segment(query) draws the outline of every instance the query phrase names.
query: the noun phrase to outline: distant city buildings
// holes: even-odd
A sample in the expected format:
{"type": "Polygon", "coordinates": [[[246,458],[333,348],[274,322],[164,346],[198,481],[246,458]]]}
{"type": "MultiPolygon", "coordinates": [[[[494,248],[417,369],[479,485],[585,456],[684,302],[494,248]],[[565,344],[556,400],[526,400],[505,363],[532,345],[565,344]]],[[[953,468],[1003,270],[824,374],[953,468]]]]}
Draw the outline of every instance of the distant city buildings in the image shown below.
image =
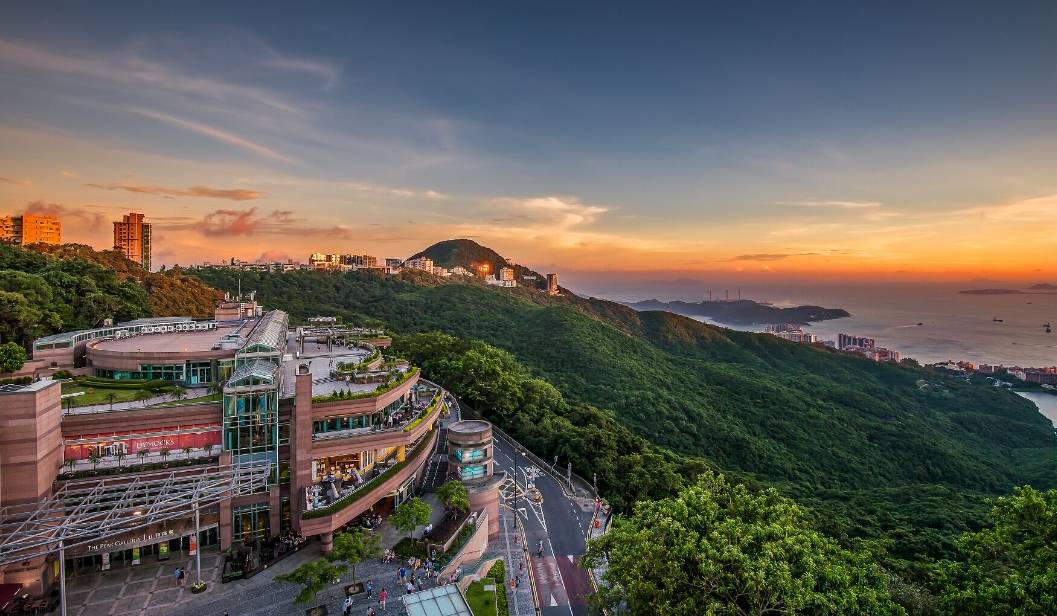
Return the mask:
{"type": "Polygon", "coordinates": [[[432,259],[425,257],[417,257],[419,258],[409,259],[403,262],[403,268],[419,270],[432,273],[434,268],[434,263],[432,259]]]}
{"type": "Polygon", "coordinates": [[[1057,385],[1057,366],[1042,368],[1009,368],[1009,374],[1026,382],[1050,386],[1057,385]]]}
{"type": "Polygon", "coordinates": [[[457,265],[450,269],[450,275],[468,276],[472,276],[473,272],[461,266],[457,265]]]}
{"type": "Polygon", "coordinates": [[[879,362],[897,362],[901,361],[901,354],[893,350],[877,346],[875,339],[865,337],[839,333],[837,343],[837,349],[844,351],[857,353],[879,362]]]}
{"type": "Polygon", "coordinates": [[[203,262],[200,267],[211,267],[223,269],[233,269],[245,271],[273,271],[280,272],[291,271],[301,269],[309,269],[308,265],[297,263],[292,260],[268,262],[248,262],[234,258],[228,260],[217,262],[203,262]]]}
{"type": "Polygon", "coordinates": [[[53,215],[42,215],[25,214],[16,216],[6,216],[0,217],[0,240],[10,241],[19,245],[28,245],[37,243],[56,244],[61,244],[62,224],[58,217],[53,215]]]}
{"type": "Polygon", "coordinates": [[[777,337],[797,343],[808,343],[812,344],[818,342],[817,335],[810,332],[805,332],[797,325],[791,324],[768,325],[767,332],[777,337]]]}
{"type": "Polygon", "coordinates": [[[123,221],[114,221],[113,226],[114,242],[113,247],[122,252],[126,258],[139,264],[146,270],[151,271],[151,224],[144,222],[144,214],[132,212],[123,216],[123,221]]]}

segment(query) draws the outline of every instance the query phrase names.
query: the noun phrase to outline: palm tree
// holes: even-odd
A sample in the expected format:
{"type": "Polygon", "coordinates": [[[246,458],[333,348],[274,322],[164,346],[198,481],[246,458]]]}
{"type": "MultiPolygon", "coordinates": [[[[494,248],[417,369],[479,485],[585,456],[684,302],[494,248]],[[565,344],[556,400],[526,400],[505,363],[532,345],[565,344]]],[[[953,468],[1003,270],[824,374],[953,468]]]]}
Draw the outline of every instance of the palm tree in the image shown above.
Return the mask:
{"type": "Polygon", "coordinates": [[[214,445],[210,443],[208,443],[202,447],[202,449],[206,454],[207,457],[211,456],[211,452],[214,447],[214,445]]]}
{"type": "Polygon", "coordinates": [[[102,457],[97,449],[93,449],[89,454],[87,459],[93,466],[93,472],[97,469],[98,464],[102,461],[102,457]]]}
{"type": "Polygon", "coordinates": [[[78,460],[74,458],[64,460],[64,466],[68,467],[68,472],[73,473],[74,469],[78,462],[78,460]]]}
{"type": "Polygon", "coordinates": [[[187,459],[189,459],[190,455],[194,448],[190,446],[186,446],[182,448],[183,453],[185,453],[186,460],[187,459]]]}
{"type": "Polygon", "coordinates": [[[152,393],[146,390],[138,390],[135,395],[135,400],[138,402],[144,402],[149,399],[153,397],[152,393]]]}
{"type": "Polygon", "coordinates": [[[122,448],[118,448],[114,455],[114,456],[118,463],[119,467],[123,466],[123,461],[127,456],[127,452],[122,448]]]}
{"type": "Polygon", "coordinates": [[[145,460],[149,454],[147,450],[140,450],[136,455],[138,456],[140,460],[140,464],[144,464],[145,460]]]}
{"type": "Polygon", "coordinates": [[[170,454],[170,450],[168,449],[161,449],[159,453],[163,461],[163,462],[167,460],[167,458],[170,454]]]}
{"type": "Polygon", "coordinates": [[[171,398],[175,401],[179,401],[185,399],[187,395],[186,389],[182,387],[176,386],[171,394],[171,398]]]}
{"type": "Polygon", "coordinates": [[[115,393],[111,392],[106,395],[106,399],[108,400],[111,411],[113,409],[113,405],[115,401],[116,397],[115,393]]]}

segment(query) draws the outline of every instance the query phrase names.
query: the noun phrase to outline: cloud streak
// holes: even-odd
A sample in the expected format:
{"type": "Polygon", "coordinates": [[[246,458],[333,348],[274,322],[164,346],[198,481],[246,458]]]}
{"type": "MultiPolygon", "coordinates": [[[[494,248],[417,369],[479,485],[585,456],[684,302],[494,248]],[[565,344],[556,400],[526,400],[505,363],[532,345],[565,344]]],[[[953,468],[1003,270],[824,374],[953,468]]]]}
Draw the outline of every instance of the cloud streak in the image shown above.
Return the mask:
{"type": "Polygon", "coordinates": [[[105,184],[93,183],[85,183],[84,186],[107,190],[119,190],[133,193],[161,195],[175,197],[192,197],[222,199],[237,201],[243,201],[259,199],[263,197],[262,193],[255,190],[238,188],[234,189],[221,189],[204,186],[193,186],[186,188],[172,188],[150,185],[141,185],[122,183],[109,183],[105,184]]]}
{"type": "Polygon", "coordinates": [[[204,215],[201,219],[179,220],[163,225],[166,230],[197,233],[209,238],[219,238],[254,237],[264,235],[279,235],[295,237],[315,237],[324,236],[335,239],[347,239],[350,235],[349,230],[343,226],[321,227],[303,226],[303,219],[297,218],[291,210],[274,210],[266,214],[260,212],[256,207],[246,209],[218,209],[204,215]]]}
{"type": "Polygon", "coordinates": [[[140,108],[127,108],[129,112],[159,121],[175,127],[184,129],[215,140],[276,161],[291,163],[296,162],[291,159],[270,148],[216,127],[164,113],[140,108]]]}
{"type": "Polygon", "coordinates": [[[833,208],[844,209],[862,209],[877,208],[883,205],[881,202],[871,201],[849,201],[829,200],[827,201],[791,201],[775,202],[776,205],[803,207],[833,208]]]}

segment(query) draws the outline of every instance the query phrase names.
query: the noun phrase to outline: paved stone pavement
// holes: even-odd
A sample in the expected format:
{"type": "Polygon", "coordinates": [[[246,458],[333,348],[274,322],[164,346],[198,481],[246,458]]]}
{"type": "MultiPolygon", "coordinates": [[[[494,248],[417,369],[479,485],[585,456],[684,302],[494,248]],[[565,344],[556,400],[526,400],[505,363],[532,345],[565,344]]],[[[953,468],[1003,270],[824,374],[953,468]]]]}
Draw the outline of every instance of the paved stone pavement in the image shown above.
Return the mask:
{"type": "MultiPolygon", "coordinates": [[[[162,563],[148,563],[140,566],[79,575],[71,579],[67,586],[67,615],[72,616],[87,616],[157,614],[173,613],[179,605],[193,597],[189,589],[190,583],[195,580],[194,559],[190,558],[186,561],[181,558],[162,563]],[[177,587],[173,574],[176,568],[182,566],[189,573],[184,587],[177,587]]],[[[212,586],[219,582],[223,558],[215,551],[206,550],[202,556],[202,579],[212,586]]]]}

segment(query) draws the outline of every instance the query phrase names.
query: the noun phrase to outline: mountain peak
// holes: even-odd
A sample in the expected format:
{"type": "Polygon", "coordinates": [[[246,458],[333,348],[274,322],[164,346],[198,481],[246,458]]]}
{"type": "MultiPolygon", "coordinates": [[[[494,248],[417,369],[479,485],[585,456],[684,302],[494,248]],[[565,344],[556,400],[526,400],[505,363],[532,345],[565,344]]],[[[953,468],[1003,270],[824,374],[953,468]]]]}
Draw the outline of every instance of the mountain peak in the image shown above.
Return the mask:
{"type": "Polygon", "coordinates": [[[479,266],[487,264],[490,272],[498,272],[501,267],[510,267],[514,269],[516,277],[520,280],[528,276],[534,276],[536,280],[542,280],[546,278],[530,269],[510,261],[492,249],[482,245],[471,239],[460,238],[440,241],[413,255],[409,259],[424,257],[431,258],[435,265],[447,268],[460,266],[475,272],[479,266]]]}

